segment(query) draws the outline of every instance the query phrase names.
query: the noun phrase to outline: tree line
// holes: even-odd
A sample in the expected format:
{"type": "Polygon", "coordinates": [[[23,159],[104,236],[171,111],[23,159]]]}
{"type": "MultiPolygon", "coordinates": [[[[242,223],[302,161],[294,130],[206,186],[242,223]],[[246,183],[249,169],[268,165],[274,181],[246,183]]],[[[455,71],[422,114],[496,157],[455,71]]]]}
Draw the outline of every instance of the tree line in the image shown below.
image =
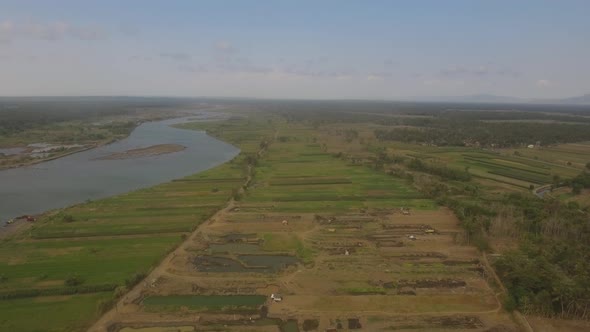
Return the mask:
{"type": "Polygon", "coordinates": [[[374,131],[375,137],[383,141],[399,141],[409,143],[424,143],[439,146],[476,146],[501,148],[516,147],[539,143],[543,145],[584,141],[590,139],[590,125],[586,124],[540,123],[532,122],[528,123],[467,121],[450,120],[436,123],[431,127],[411,127],[387,129],[378,129],[374,131]]]}

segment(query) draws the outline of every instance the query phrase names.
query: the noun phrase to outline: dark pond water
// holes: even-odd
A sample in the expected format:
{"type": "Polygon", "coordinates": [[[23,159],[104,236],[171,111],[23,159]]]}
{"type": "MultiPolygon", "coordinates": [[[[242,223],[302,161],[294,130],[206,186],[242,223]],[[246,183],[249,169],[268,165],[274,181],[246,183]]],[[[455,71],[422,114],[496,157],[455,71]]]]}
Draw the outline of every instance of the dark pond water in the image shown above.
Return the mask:
{"type": "Polygon", "coordinates": [[[89,199],[93,200],[148,187],[202,171],[230,160],[240,152],[237,148],[198,131],[178,129],[170,126],[182,122],[207,119],[210,115],[202,114],[189,117],[141,124],[127,138],[109,145],[71,155],[32,166],[0,171],[0,219],[2,223],[11,218],[26,214],[34,214],[83,202],[89,199]],[[113,153],[152,146],[159,144],[177,144],[187,147],[182,151],[163,155],[119,160],[97,160],[113,153]]]}
{"type": "Polygon", "coordinates": [[[237,256],[237,260],[228,257],[212,256],[199,256],[194,259],[194,263],[199,271],[206,272],[244,272],[267,273],[274,273],[298,263],[298,259],[296,257],[287,255],[262,255],[254,254],[252,255],[241,255],[237,256]]]}

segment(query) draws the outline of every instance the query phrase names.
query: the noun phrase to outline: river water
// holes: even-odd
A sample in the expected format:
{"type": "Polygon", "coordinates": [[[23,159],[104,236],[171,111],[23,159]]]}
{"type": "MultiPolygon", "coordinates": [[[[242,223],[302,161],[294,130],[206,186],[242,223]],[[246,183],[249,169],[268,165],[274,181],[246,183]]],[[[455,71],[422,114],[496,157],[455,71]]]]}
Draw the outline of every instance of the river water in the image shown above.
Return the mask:
{"type": "Polygon", "coordinates": [[[65,207],[85,201],[89,199],[94,200],[166,182],[205,170],[230,160],[240,152],[237,148],[209,136],[204,132],[174,128],[170,126],[198,118],[205,121],[207,114],[202,115],[141,124],[127,138],[109,145],[74,154],[61,158],[31,166],[0,171],[0,224],[19,215],[41,213],[48,210],[65,207]],[[158,144],[177,144],[187,147],[183,151],[161,155],[118,160],[102,160],[96,159],[120,152],[124,152],[131,149],[143,148],[158,144]]]}

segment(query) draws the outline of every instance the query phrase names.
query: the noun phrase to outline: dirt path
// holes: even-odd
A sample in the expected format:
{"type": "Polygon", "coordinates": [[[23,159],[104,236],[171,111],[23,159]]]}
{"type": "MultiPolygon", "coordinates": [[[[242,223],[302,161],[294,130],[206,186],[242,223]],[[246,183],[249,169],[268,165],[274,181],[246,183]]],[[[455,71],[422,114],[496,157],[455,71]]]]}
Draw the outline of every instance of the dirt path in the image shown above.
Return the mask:
{"type": "MultiPolygon", "coordinates": [[[[487,269],[492,275],[497,284],[501,289],[504,295],[508,294],[507,290],[493,268],[489,262],[488,258],[486,253],[484,251],[483,255],[482,260],[487,269]]],[[[534,332],[533,328],[529,323],[525,316],[516,309],[513,313],[515,318],[520,325],[528,332],[534,332]]],[[[496,298],[498,299],[497,293],[496,298]]]]}
{"type": "MultiPolygon", "coordinates": [[[[198,240],[198,236],[202,228],[208,227],[210,222],[214,221],[222,217],[232,209],[234,208],[235,203],[232,197],[225,207],[217,212],[208,220],[200,224],[186,240],[173,251],[156,267],[146,276],[145,281],[156,280],[160,277],[166,275],[168,270],[172,265],[172,260],[186,250],[192,242],[198,240]]],[[[118,308],[123,307],[137,298],[140,297],[145,287],[143,280],[133,288],[125,295],[120,298],[113,308],[106,313],[88,329],[89,332],[94,331],[99,332],[107,331],[108,326],[113,322],[118,313],[118,308]]]]}
{"type": "MultiPolygon", "coordinates": [[[[187,251],[192,243],[198,242],[200,233],[204,228],[208,228],[216,221],[224,218],[235,206],[235,199],[232,197],[224,208],[218,211],[207,220],[203,222],[173,251],[164,258],[144,279],[118,300],[114,307],[106,313],[88,329],[88,332],[102,332],[107,331],[109,325],[113,323],[118,314],[119,308],[123,308],[134,300],[140,297],[145,288],[146,281],[158,280],[161,276],[171,275],[168,271],[173,265],[173,260],[187,251]]],[[[248,165],[246,178],[243,185],[239,188],[239,193],[243,195],[244,187],[248,186],[252,180],[252,166],[248,165]]],[[[259,156],[265,152],[266,146],[257,151],[259,156]]],[[[194,278],[185,277],[188,280],[194,280],[194,278]]]]}

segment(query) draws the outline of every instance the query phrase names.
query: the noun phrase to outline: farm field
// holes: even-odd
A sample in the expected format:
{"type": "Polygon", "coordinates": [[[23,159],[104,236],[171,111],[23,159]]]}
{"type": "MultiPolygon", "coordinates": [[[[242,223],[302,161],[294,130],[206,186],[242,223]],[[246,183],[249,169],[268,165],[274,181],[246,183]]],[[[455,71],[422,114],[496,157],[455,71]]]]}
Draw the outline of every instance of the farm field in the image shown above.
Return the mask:
{"type": "Polygon", "coordinates": [[[112,297],[112,292],[100,292],[96,293],[79,295],[65,295],[15,299],[11,300],[0,300],[0,309],[2,313],[0,324],[2,331],[83,331],[87,326],[89,319],[96,316],[97,303],[107,300],[112,297]]]}
{"type": "Polygon", "coordinates": [[[469,147],[444,147],[397,142],[380,142],[373,136],[373,130],[380,127],[370,124],[357,125],[353,126],[337,124],[326,126],[322,132],[322,141],[326,142],[328,152],[339,152],[359,158],[368,157],[377,149],[384,149],[389,155],[408,158],[416,158],[435,165],[443,165],[458,170],[467,170],[477,182],[490,192],[525,191],[553,183],[555,175],[562,179],[574,177],[584,170],[587,162],[590,158],[590,143],[576,143],[562,144],[549,147],[542,147],[511,149],[485,149],[469,147]],[[347,130],[358,130],[358,139],[348,143],[344,137],[347,130]]]}
{"type": "Polygon", "coordinates": [[[560,144],[547,147],[532,149],[523,149],[525,148],[510,150],[509,151],[517,152],[522,156],[526,158],[533,159],[553,164],[567,166],[569,168],[584,169],[590,158],[590,142],[581,142],[577,143],[560,144]]]}
{"type": "Polygon", "coordinates": [[[234,192],[245,182],[245,172],[240,156],[230,162],[199,174],[157,186],[114,197],[86,203],[46,214],[25,232],[3,240],[0,249],[0,306],[0,330],[21,331],[80,331],[100,315],[103,310],[108,309],[116,296],[135,284],[188,234],[196,227],[225,205],[234,192]],[[68,315],[55,315],[46,320],[30,320],[22,317],[40,315],[44,312],[68,312],[68,315]]]}
{"type": "MultiPolygon", "coordinates": [[[[167,327],[183,329],[192,326],[204,331],[301,331],[340,328],[346,330],[395,330],[402,325],[406,331],[452,330],[457,331],[482,331],[496,328],[501,331],[517,331],[518,327],[501,307],[498,290],[488,283],[489,273],[476,248],[462,244],[462,231],[455,216],[418,192],[405,180],[337,158],[324,149],[317,130],[298,123],[287,123],[275,117],[264,126],[276,131],[256,136],[261,118],[253,117],[206,125],[208,131],[243,148],[235,136],[254,137],[260,142],[247,141],[244,150],[249,162],[249,176],[243,191],[238,192],[227,206],[201,225],[151,273],[93,326],[89,331],[166,331],[167,327]],[[271,294],[281,294],[280,303],[271,299],[271,294]],[[253,305],[233,299],[249,299],[253,305]]],[[[185,126],[203,128],[203,124],[185,126]]]]}

